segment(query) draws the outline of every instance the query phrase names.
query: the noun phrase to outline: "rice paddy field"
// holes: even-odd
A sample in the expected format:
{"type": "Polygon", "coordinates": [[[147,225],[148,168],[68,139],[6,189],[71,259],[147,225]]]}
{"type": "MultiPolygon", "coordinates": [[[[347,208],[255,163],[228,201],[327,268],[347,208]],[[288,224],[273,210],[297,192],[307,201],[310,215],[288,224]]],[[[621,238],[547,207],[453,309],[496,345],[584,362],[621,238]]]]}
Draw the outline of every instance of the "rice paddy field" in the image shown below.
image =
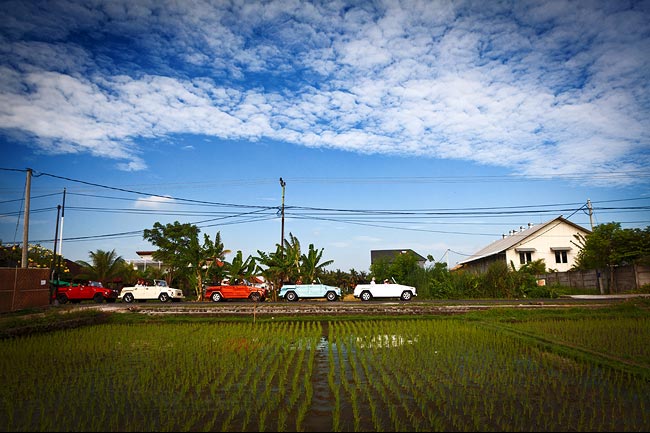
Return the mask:
{"type": "Polygon", "coordinates": [[[275,431],[279,432],[398,431],[650,431],[650,306],[642,302],[601,308],[524,311],[501,309],[450,316],[402,317],[320,317],[246,320],[230,320],[205,318],[130,320],[126,316],[100,324],[0,340],[0,431],[275,431]]]}

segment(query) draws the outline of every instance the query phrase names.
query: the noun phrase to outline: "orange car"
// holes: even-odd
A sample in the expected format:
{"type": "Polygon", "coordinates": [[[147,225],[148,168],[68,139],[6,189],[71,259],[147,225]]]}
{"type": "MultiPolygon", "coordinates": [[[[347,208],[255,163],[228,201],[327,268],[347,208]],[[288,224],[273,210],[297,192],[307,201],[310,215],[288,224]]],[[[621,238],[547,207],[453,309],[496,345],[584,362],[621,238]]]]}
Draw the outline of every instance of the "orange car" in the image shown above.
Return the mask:
{"type": "Polygon", "coordinates": [[[240,284],[226,284],[206,286],[204,290],[204,298],[212,300],[214,302],[218,302],[233,299],[249,299],[255,302],[265,301],[267,297],[267,289],[255,286],[245,281],[240,284]]]}

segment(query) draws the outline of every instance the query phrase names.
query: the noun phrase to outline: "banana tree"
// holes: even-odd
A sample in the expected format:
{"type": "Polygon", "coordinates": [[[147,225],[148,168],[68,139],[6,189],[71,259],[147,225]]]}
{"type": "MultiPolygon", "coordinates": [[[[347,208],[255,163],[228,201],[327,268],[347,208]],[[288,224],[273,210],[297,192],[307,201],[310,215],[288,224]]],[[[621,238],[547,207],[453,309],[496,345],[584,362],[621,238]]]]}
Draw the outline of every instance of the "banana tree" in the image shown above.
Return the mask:
{"type": "Polygon", "coordinates": [[[255,274],[257,270],[256,260],[253,256],[248,256],[244,261],[243,256],[241,249],[236,254],[229,265],[227,272],[228,276],[230,277],[231,281],[240,280],[249,280],[255,274]]]}
{"type": "Polygon", "coordinates": [[[307,254],[302,254],[300,262],[301,272],[305,282],[309,282],[315,280],[317,276],[321,274],[325,267],[330,265],[335,262],[333,260],[321,261],[324,249],[316,250],[313,244],[309,244],[309,248],[307,254]]]}

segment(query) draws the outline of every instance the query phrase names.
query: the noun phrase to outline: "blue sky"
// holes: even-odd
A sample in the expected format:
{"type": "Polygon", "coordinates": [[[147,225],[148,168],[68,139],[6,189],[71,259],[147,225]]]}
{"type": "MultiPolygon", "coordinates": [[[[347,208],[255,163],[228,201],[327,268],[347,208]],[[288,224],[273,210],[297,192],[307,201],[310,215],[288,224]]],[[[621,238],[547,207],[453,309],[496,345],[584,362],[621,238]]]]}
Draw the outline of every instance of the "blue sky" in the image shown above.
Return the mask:
{"type": "Polygon", "coordinates": [[[4,244],[22,243],[25,169],[32,168],[29,240],[53,248],[57,211],[66,190],[62,253],[71,260],[89,260],[89,251],[114,250],[125,259],[137,258],[136,251],[152,250],[140,232],[156,223],[195,223],[213,239],[218,230],[227,249],[247,255],[273,251],[281,238],[282,177],[286,183],[284,231],[297,237],[305,252],[310,242],[334,263],[329,269],[368,271],[371,249],[408,249],[452,265],[512,230],[561,216],[590,229],[587,200],[593,204],[593,223],[620,222],[624,229],[650,226],[650,6],[648,1],[310,1],[94,1],[3,1],[0,5],[0,238],[4,244]]]}

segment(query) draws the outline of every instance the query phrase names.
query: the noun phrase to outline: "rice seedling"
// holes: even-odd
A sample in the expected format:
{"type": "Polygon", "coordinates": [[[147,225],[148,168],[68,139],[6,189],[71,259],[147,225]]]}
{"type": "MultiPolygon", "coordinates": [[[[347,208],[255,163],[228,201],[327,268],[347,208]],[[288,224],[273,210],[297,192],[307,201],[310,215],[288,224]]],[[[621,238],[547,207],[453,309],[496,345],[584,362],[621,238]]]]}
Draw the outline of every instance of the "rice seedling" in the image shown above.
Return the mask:
{"type": "Polygon", "coordinates": [[[618,315],[540,317],[517,321],[428,318],[353,320],[328,320],[326,338],[320,320],[235,322],[106,324],[0,341],[0,431],[308,431],[317,393],[321,405],[318,410],[331,410],[330,431],[646,431],[650,429],[650,354],[647,343],[650,339],[648,314],[629,317],[618,315]],[[326,391],[316,391],[315,377],[322,377],[326,391]]]}

